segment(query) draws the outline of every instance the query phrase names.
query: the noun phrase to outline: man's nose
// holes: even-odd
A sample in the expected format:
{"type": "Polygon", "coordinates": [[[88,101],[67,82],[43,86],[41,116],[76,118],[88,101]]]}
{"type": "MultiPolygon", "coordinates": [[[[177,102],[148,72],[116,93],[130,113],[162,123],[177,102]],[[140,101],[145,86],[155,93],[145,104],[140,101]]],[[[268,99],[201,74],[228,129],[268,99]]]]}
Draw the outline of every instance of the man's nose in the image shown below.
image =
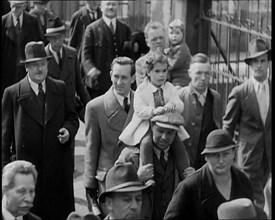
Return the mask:
{"type": "Polygon", "coordinates": [[[135,211],[138,207],[138,203],[134,198],[131,202],[131,206],[130,206],[132,210],[133,208],[135,211]]]}
{"type": "Polygon", "coordinates": [[[24,201],[31,203],[33,202],[33,198],[34,198],[33,194],[29,192],[28,192],[25,194],[24,201]]]}

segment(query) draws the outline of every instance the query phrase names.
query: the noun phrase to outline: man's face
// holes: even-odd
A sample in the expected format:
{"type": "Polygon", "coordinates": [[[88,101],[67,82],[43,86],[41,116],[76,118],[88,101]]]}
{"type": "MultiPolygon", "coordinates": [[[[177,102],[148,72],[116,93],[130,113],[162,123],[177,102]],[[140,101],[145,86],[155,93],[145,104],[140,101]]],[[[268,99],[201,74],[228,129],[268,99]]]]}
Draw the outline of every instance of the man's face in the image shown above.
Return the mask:
{"type": "Polygon", "coordinates": [[[115,18],[117,15],[118,6],[118,2],[116,1],[102,1],[101,4],[101,10],[103,15],[110,19],[115,18]]]}
{"type": "Polygon", "coordinates": [[[225,175],[229,173],[230,171],[230,169],[234,162],[235,155],[235,151],[234,149],[231,149],[217,153],[214,153],[206,154],[206,160],[208,163],[210,169],[214,175],[225,175]]]}
{"type": "Polygon", "coordinates": [[[122,65],[115,63],[113,66],[111,73],[111,80],[113,84],[114,88],[117,93],[118,94],[124,97],[126,97],[129,93],[131,88],[131,84],[134,82],[134,78],[135,77],[131,76],[131,66],[130,64],[122,65]]]}
{"type": "Polygon", "coordinates": [[[183,38],[183,33],[181,29],[182,28],[177,27],[175,28],[169,28],[169,32],[168,33],[169,39],[171,43],[173,46],[176,45],[180,44],[182,42],[183,38]]]}
{"type": "Polygon", "coordinates": [[[162,63],[156,62],[152,70],[148,73],[149,78],[150,76],[150,81],[154,86],[159,87],[165,83],[167,79],[168,69],[168,64],[166,63],[162,63]]]}
{"type": "Polygon", "coordinates": [[[191,79],[191,84],[199,93],[203,93],[207,88],[209,84],[209,81],[211,77],[211,65],[208,63],[192,63],[189,70],[189,75],[191,79]]]}
{"type": "Polygon", "coordinates": [[[47,38],[49,41],[53,50],[57,52],[61,50],[63,44],[65,39],[65,33],[61,33],[55,36],[48,36],[47,38]]]}
{"type": "Polygon", "coordinates": [[[136,192],[117,192],[113,193],[113,197],[111,198],[106,198],[106,202],[107,208],[110,212],[111,217],[114,219],[140,219],[140,214],[142,202],[142,191],[138,191],[136,192]]]}
{"type": "Polygon", "coordinates": [[[40,83],[44,81],[47,76],[48,68],[48,62],[46,58],[41,60],[32,62],[26,65],[26,68],[29,76],[31,80],[39,84],[40,83]]]}
{"type": "Polygon", "coordinates": [[[47,3],[42,3],[38,2],[40,3],[35,3],[35,6],[37,10],[43,13],[47,10],[47,3]]]}
{"type": "Polygon", "coordinates": [[[26,7],[26,3],[22,3],[18,4],[19,3],[15,3],[12,1],[10,1],[11,12],[17,17],[21,15],[25,9],[26,7]]]}
{"type": "Polygon", "coordinates": [[[86,2],[86,6],[87,4],[89,8],[94,11],[95,10],[97,9],[100,3],[100,1],[90,0],[84,2],[86,2]]]}
{"type": "Polygon", "coordinates": [[[164,31],[161,29],[151,29],[148,31],[148,35],[146,40],[147,44],[151,51],[155,51],[157,48],[164,49],[164,39],[165,41],[164,35],[164,31]]]}
{"type": "Polygon", "coordinates": [[[29,174],[25,175],[26,174],[16,174],[14,180],[14,187],[6,192],[5,194],[7,198],[7,201],[6,206],[8,211],[15,216],[24,215],[28,214],[30,209],[33,205],[33,201],[35,196],[35,183],[33,175],[29,174]]]}
{"type": "Polygon", "coordinates": [[[161,127],[155,124],[153,124],[151,129],[152,129],[153,142],[155,143],[156,147],[160,149],[160,150],[164,150],[168,148],[172,143],[175,137],[176,131],[172,129],[166,128],[161,127]]]}
{"type": "Polygon", "coordinates": [[[250,66],[252,71],[252,73],[254,77],[257,81],[262,82],[267,78],[267,69],[269,68],[268,55],[266,54],[264,54],[251,60],[250,66]]]}

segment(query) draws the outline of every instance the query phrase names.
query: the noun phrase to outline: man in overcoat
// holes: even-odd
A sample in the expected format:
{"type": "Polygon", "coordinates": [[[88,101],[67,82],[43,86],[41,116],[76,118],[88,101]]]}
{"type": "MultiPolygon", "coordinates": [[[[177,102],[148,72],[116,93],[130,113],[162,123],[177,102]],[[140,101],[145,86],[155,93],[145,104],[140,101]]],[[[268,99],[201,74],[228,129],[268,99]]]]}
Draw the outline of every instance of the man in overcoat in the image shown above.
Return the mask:
{"type": "Polygon", "coordinates": [[[5,89],[2,101],[2,161],[4,165],[12,160],[26,160],[32,162],[36,167],[38,174],[38,178],[36,187],[36,195],[32,212],[36,214],[45,220],[65,220],[69,213],[74,210],[73,175],[73,159],[71,147],[79,126],[78,116],[74,110],[74,104],[66,89],[65,82],[47,77],[48,70],[47,67],[48,58],[45,51],[43,41],[39,42],[29,42],[26,46],[26,60],[22,61],[25,65],[28,73],[26,77],[17,83],[5,89]]]}
{"type": "Polygon", "coordinates": [[[268,47],[267,43],[262,39],[253,39],[249,44],[249,55],[244,61],[250,68],[252,74],[249,80],[246,81],[232,90],[229,96],[225,115],[223,119],[223,129],[227,130],[233,137],[234,131],[238,126],[238,138],[239,144],[237,162],[238,165],[241,169],[249,178],[252,184],[254,195],[255,203],[259,208],[263,210],[265,201],[263,191],[271,171],[271,116],[271,81],[268,77],[269,62],[271,59],[271,51],[268,47]]]}
{"type": "Polygon", "coordinates": [[[25,55],[24,50],[27,43],[31,41],[39,41],[44,39],[42,28],[38,21],[36,17],[27,13],[25,9],[27,5],[27,1],[22,0],[20,1],[14,1],[10,0],[11,11],[8,13],[2,16],[2,35],[1,40],[2,62],[3,64],[1,70],[1,97],[5,88],[17,82],[26,76],[26,71],[24,65],[20,63],[20,59],[25,59],[25,55]]]}
{"type": "MultiPolygon", "coordinates": [[[[85,31],[87,26],[91,23],[97,20],[102,17],[102,13],[100,7],[100,1],[88,0],[86,2],[85,0],[85,5],[75,12],[72,16],[70,27],[70,39],[68,45],[76,49],[79,62],[81,65],[81,56],[83,41],[85,31]]],[[[81,70],[82,72],[82,68],[81,66],[81,70]]],[[[83,74],[82,77],[84,76],[83,74]]]]}
{"type": "Polygon", "coordinates": [[[97,200],[97,195],[105,190],[105,177],[108,170],[113,166],[121,151],[123,146],[120,142],[118,138],[122,131],[132,118],[133,112],[133,108],[134,94],[131,90],[131,85],[134,81],[134,65],[132,59],[125,57],[117,57],[112,63],[111,79],[113,84],[111,88],[103,95],[92,100],[86,105],[85,118],[85,126],[86,148],[85,158],[84,185],[88,195],[95,203],[97,200]]]}
{"type": "Polygon", "coordinates": [[[131,32],[128,26],[117,19],[117,13],[119,5],[118,1],[101,1],[102,18],[88,25],[86,29],[83,42],[82,53],[82,57],[81,61],[84,69],[85,75],[85,83],[90,94],[92,98],[96,97],[105,93],[112,85],[109,73],[113,59],[119,56],[125,56],[127,55],[124,48],[125,46],[125,42],[129,42],[131,32]]]}
{"type": "Polygon", "coordinates": [[[191,81],[188,86],[184,87],[179,90],[179,96],[184,104],[184,109],[182,113],[184,120],[184,127],[187,131],[190,136],[191,137],[184,142],[189,155],[190,165],[197,170],[205,163],[205,160],[201,153],[204,149],[207,137],[210,132],[218,128],[221,128],[223,110],[222,109],[222,103],[221,96],[218,92],[213,89],[209,88],[209,82],[212,75],[211,65],[210,60],[206,55],[202,53],[198,53],[192,57],[190,65],[189,74],[191,81]]]}

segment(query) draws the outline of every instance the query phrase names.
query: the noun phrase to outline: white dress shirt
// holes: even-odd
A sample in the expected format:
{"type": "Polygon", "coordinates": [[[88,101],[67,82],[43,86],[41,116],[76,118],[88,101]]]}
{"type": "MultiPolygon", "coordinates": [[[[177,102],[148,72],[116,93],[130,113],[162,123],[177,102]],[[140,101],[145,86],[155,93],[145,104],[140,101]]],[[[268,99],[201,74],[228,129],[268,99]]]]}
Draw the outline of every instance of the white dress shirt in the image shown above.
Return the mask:
{"type": "Polygon", "coordinates": [[[112,22],[114,29],[114,33],[116,30],[116,18],[110,19],[105,16],[102,16],[102,17],[104,21],[107,25],[109,27],[110,27],[110,23],[112,22]]]}
{"type": "MultiPolygon", "coordinates": [[[[31,80],[29,76],[28,75],[28,80],[32,89],[37,96],[39,91],[38,89],[38,85],[40,85],[31,80]]],[[[42,83],[42,88],[45,94],[46,90],[46,86],[45,79],[42,83]]]]}

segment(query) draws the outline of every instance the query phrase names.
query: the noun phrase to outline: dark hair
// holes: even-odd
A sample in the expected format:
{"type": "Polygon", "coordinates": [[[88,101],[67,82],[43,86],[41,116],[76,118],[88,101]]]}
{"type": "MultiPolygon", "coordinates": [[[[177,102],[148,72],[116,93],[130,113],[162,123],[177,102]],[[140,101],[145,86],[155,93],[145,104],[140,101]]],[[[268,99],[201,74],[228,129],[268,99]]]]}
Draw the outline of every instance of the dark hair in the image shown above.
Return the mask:
{"type": "Polygon", "coordinates": [[[169,65],[168,62],[168,58],[166,56],[161,50],[157,49],[158,50],[152,51],[148,54],[146,61],[145,62],[144,68],[145,66],[147,73],[151,71],[154,67],[155,64],[158,63],[167,64],[167,66],[169,65]]]}
{"type": "Polygon", "coordinates": [[[131,67],[131,75],[132,77],[135,73],[135,67],[134,63],[132,59],[128,57],[119,57],[115,58],[112,62],[111,67],[111,72],[115,63],[116,65],[116,63],[120,65],[130,65],[131,67]]]}

